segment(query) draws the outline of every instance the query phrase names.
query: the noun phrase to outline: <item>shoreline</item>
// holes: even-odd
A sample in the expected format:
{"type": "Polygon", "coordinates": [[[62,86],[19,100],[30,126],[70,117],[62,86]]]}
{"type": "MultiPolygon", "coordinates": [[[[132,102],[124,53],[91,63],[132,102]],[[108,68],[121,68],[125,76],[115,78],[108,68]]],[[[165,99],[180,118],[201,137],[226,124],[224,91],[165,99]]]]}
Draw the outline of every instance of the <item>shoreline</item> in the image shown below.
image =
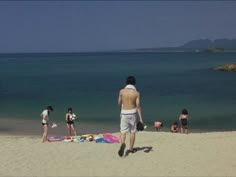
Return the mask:
{"type": "MultiPolygon", "coordinates": [[[[0,134],[11,135],[35,136],[42,136],[43,130],[43,129],[40,118],[39,120],[18,119],[15,118],[0,118],[0,134]]],[[[97,134],[113,132],[118,132],[119,130],[119,125],[117,126],[105,126],[105,128],[103,124],[97,124],[85,122],[79,122],[75,121],[75,127],[78,135],[85,134],[97,134]]],[[[50,128],[49,126],[49,130],[48,135],[55,136],[66,136],[67,132],[67,127],[65,122],[57,122],[55,123],[59,126],[56,128],[50,128]]]]}
{"type": "MultiPolygon", "coordinates": [[[[0,118],[0,134],[2,135],[23,136],[34,136],[41,137],[42,135],[43,130],[41,124],[41,120],[18,119],[14,118],[0,118]]],[[[106,123],[107,124],[102,123],[90,122],[83,122],[77,121],[76,120],[75,125],[77,132],[78,135],[87,134],[97,134],[110,133],[119,132],[119,122],[117,125],[106,123]]],[[[49,136],[66,136],[67,132],[66,122],[56,122],[58,126],[57,128],[49,128],[49,136]]],[[[197,129],[191,129],[191,126],[189,129],[189,133],[187,134],[209,133],[228,132],[236,131],[236,130],[230,129],[212,130],[214,129],[205,130],[197,129]]],[[[163,127],[160,131],[156,131],[154,127],[152,125],[148,125],[148,128],[144,131],[146,132],[163,133],[161,132],[167,133],[171,130],[167,127],[163,127]]],[[[180,135],[180,132],[176,133],[180,135]]]]}

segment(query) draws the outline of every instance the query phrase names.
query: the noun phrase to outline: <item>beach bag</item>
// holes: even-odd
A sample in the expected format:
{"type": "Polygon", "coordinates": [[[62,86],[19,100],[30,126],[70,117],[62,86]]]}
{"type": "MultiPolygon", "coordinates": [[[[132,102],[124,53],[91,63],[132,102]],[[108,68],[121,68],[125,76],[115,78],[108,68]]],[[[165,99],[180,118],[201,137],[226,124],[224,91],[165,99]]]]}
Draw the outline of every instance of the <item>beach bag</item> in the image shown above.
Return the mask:
{"type": "Polygon", "coordinates": [[[137,127],[137,131],[143,131],[144,130],[144,126],[142,122],[141,124],[140,120],[137,124],[136,129],[137,127]]]}

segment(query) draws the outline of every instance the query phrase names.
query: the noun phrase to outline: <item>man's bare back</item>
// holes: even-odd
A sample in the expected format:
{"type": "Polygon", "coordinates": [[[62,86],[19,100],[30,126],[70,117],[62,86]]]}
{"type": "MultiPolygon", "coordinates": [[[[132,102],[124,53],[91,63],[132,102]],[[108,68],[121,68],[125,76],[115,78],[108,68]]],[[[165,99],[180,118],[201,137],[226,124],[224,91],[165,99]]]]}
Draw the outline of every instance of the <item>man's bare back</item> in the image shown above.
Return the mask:
{"type": "Polygon", "coordinates": [[[139,108],[140,106],[140,96],[139,92],[133,89],[127,88],[123,88],[125,89],[121,89],[119,95],[118,104],[122,109],[127,110],[133,109],[135,108],[139,108]]]}

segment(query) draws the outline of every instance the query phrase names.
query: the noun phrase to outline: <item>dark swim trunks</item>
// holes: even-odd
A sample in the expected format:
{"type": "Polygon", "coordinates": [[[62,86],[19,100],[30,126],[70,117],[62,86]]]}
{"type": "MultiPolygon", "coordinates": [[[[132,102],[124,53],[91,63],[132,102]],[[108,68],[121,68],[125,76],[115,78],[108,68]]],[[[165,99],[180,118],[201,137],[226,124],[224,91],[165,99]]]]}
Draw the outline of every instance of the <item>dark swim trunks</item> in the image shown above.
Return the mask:
{"type": "Polygon", "coordinates": [[[188,122],[187,119],[181,119],[181,123],[183,126],[187,126],[188,122]]]}
{"type": "Polygon", "coordinates": [[[46,125],[48,126],[48,123],[42,123],[43,126],[46,125]]]}
{"type": "Polygon", "coordinates": [[[67,124],[71,124],[69,125],[74,124],[74,121],[69,120],[68,119],[67,124]]]}

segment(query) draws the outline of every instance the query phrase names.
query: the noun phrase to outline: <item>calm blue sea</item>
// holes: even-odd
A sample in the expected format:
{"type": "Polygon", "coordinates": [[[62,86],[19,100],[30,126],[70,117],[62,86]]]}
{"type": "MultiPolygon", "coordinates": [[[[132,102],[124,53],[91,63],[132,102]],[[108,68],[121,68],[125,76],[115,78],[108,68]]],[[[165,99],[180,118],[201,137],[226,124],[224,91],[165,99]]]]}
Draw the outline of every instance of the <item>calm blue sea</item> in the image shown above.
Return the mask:
{"type": "Polygon", "coordinates": [[[68,107],[72,107],[75,113],[79,115],[79,121],[104,124],[104,126],[119,124],[119,109],[117,105],[118,94],[119,90],[125,86],[125,80],[128,75],[134,75],[137,80],[137,88],[141,94],[141,103],[143,114],[143,118],[150,128],[156,120],[163,121],[165,127],[169,128],[170,124],[177,120],[182,108],[188,108],[190,117],[189,124],[190,129],[207,131],[210,130],[236,130],[236,73],[215,71],[212,68],[225,63],[236,63],[236,53],[140,53],[115,53],[66,53],[44,54],[0,54],[0,117],[4,117],[22,119],[40,120],[39,115],[43,109],[49,105],[53,106],[55,111],[51,114],[51,118],[57,122],[64,121],[64,115],[68,107]]]}

